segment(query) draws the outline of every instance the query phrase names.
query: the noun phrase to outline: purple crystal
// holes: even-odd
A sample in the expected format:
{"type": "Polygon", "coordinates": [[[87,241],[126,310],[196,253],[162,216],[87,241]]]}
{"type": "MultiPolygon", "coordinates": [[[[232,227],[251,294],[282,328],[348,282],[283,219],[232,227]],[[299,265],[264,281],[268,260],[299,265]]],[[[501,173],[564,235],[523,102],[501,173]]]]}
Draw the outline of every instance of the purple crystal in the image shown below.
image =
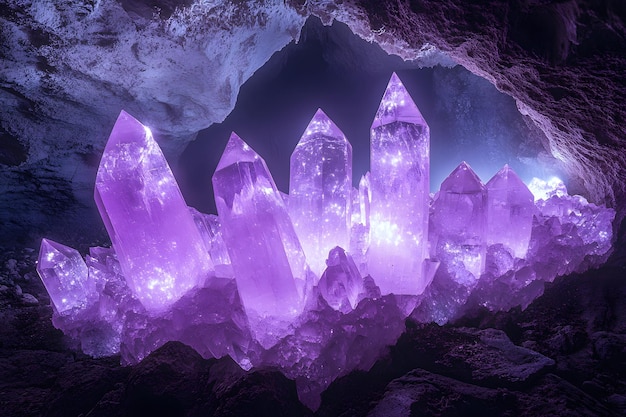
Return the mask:
{"type": "Polygon", "coordinates": [[[533,181],[534,207],[527,189],[507,166],[490,180],[486,188],[465,162],[446,179],[431,206],[431,228],[427,226],[429,150],[428,126],[394,73],[372,126],[372,174],[363,176],[357,190],[350,187],[347,153],[349,146],[338,129],[319,111],[309,127],[313,134],[304,136],[295,154],[309,168],[321,171],[322,185],[302,174],[299,180],[305,193],[311,192],[309,207],[321,210],[310,215],[311,224],[328,217],[326,196],[340,190],[343,199],[338,203],[343,226],[350,216],[350,252],[337,247],[331,250],[325,272],[315,287],[285,205],[299,203],[294,191],[291,196],[278,192],[264,161],[233,133],[213,179],[219,217],[187,209],[167,164],[147,129],[123,112],[109,140],[98,174],[96,200],[116,248],[91,248],[85,264],[75,250],[44,239],[37,268],[55,306],[52,323],[80,345],[81,350],[91,356],[120,355],[124,363],[135,363],[171,339],[193,346],[204,358],[229,355],[244,369],[273,366],[295,381],[300,399],[314,410],[320,404],[320,393],[336,378],[358,369],[370,369],[385,346],[393,343],[405,329],[403,320],[409,314],[418,321],[446,323],[476,304],[491,309],[507,309],[517,305],[527,306],[554,277],[603,264],[610,256],[614,210],[588,203],[582,196],[569,196],[561,180],[533,181]],[[220,276],[203,282],[209,258],[216,262],[220,276]],[[434,257],[427,259],[426,233],[434,257]],[[528,210],[535,211],[532,226],[528,226],[528,210]],[[149,312],[137,298],[152,305],[149,312]],[[526,257],[519,257],[527,245],[526,257]],[[368,258],[373,275],[368,274],[368,258]]]}
{"type": "Polygon", "coordinates": [[[487,245],[502,244],[511,250],[513,255],[518,258],[524,258],[527,252],[532,230],[533,215],[535,208],[533,195],[528,188],[508,165],[506,165],[486,183],[487,195],[487,226],[486,235],[487,245]]]}
{"type": "Polygon", "coordinates": [[[37,271],[57,311],[61,313],[77,308],[85,307],[89,300],[96,296],[94,282],[89,279],[88,268],[80,254],[77,250],[45,238],[41,242],[40,252],[37,267],[37,271]]]}
{"type": "MultiPolygon", "coordinates": [[[[484,270],[486,247],[486,190],[479,178],[467,163],[463,162],[442,182],[440,189],[433,203],[432,228],[432,243],[439,259],[449,266],[454,263],[456,268],[462,268],[473,275],[473,280],[477,280],[484,270]]],[[[467,280],[466,275],[462,280],[467,280]]],[[[459,273],[459,277],[464,275],[459,273]]]]}
{"type": "Polygon", "coordinates": [[[222,225],[223,236],[232,264],[241,298],[247,311],[252,311],[261,316],[268,316],[289,320],[301,312],[303,304],[303,295],[306,270],[305,259],[282,198],[279,193],[263,159],[233,132],[220,160],[213,178],[216,205],[222,225]]]}
{"type": "Polygon", "coordinates": [[[429,178],[429,159],[430,139],[429,128],[417,107],[399,79],[394,72],[385,92],[371,128],[370,178],[371,186],[371,240],[368,255],[368,270],[384,294],[421,294],[430,280],[423,273],[423,261],[427,256],[428,244],[429,178]]]}
{"type": "Polygon", "coordinates": [[[128,285],[136,297],[150,310],[156,311],[165,309],[193,287],[203,283],[212,272],[213,268],[203,242],[167,162],[148,128],[122,110],[116,122],[102,157],[96,179],[95,200],[110,237],[128,285]]]}
{"type": "Polygon", "coordinates": [[[324,270],[326,256],[334,246],[349,247],[350,240],[352,175],[352,147],[340,130],[322,110],[318,109],[301,138],[291,156],[290,173],[289,213],[311,270],[319,277],[324,270]]]}
{"type": "Polygon", "coordinates": [[[200,212],[195,209],[190,207],[191,212],[197,227],[204,241],[216,271],[216,275],[223,277],[233,277],[231,263],[223,237],[221,224],[218,216],[210,214],[205,214],[200,212]]]}
{"type": "Polygon", "coordinates": [[[349,254],[348,254],[340,247],[335,247],[329,252],[327,262],[326,260],[327,267],[320,280],[318,286],[321,294],[332,308],[346,313],[355,308],[360,294],[364,291],[362,278],[357,267],[349,254]]]}

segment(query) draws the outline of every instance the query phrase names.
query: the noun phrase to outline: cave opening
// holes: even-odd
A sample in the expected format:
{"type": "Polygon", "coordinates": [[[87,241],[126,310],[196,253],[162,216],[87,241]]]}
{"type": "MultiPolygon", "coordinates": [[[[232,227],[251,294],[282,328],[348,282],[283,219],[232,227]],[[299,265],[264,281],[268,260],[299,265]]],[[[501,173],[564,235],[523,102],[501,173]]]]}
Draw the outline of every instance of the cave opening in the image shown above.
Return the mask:
{"type": "Polygon", "coordinates": [[[378,45],[359,38],[344,24],[337,21],[326,27],[317,17],[309,17],[297,42],[292,42],[276,53],[241,87],[235,107],[225,120],[199,132],[197,139],[186,147],[173,170],[189,205],[207,213],[215,213],[211,178],[231,131],[235,131],[265,159],[280,191],[288,192],[289,156],[317,108],[322,108],[344,133],[353,146],[353,182],[356,186],[360,177],[369,170],[369,129],[383,92],[392,72],[397,72],[431,127],[431,192],[437,191],[442,181],[462,160],[467,161],[481,178],[485,182],[505,164],[509,164],[527,184],[534,177],[547,178],[555,176],[565,179],[558,163],[545,149],[546,136],[529,120],[520,113],[513,98],[497,90],[491,83],[456,64],[442,52],[432,50],[414,61],[405,61],[397,56],[387,54],[378,45]]]}

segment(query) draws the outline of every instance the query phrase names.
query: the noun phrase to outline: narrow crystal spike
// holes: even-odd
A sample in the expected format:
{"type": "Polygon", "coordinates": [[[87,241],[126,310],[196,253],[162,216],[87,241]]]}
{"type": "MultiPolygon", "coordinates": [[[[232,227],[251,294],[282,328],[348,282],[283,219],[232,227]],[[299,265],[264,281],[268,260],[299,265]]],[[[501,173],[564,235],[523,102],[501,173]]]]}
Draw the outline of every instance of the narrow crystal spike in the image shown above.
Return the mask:
{"type": "Polygon", "coordinates": [[[353,190],[353,218],[350,237],[350,253],[360,272],[362,277],[368,275],[367,262],[367,253],[370,243],[370,207],[371,203],[370,180],[370,175],[368,171],[361,179],[359,183],[359,188],[353,190]]]}
{"type": "Polygon", "coordinates": [[[246,310],[255,312],[262,317],[270,316],[275,318],[290,319],[301,312],[303,304],[303,294],[306,277],[306,264],[304,255],[282,198],[263,159],[233,132],[213,177],[213,182],[216,205],[221,223],[223,236],[232,264],[241,298],[246,310]]]}
{"type": "Polygon", "coordinates": [[[320,280],[318,286],[321,294],[328,303],[334,309],[347,313],[356,308],[359,296],[364,290],[363,281],[356,265],[349,254],[348,254],[340,247],[335,247],[329,252],[327,262],[326,260],[327,267],[320,280]]]}
{"type": "Polygon", "coordinates": [[[422,262],[427,257],[428,243],[430,146],[429,128],[417,107],[397,76],[393,74],[385,92],[372,126],[371,137],[370,168],[371,204],[370,208],[371,240],[368,255],[368,270],[383,294],[390,293],[412,295],[421,294],[428,283],[422,273],[422,262]]]}
{"type": "Polygon", "coordinates": [[[122,110],[117,120],[104,151],[96,178],[95,200],[119,260],[123,274],[131,290],[147,309],[157,311],[165,309],[193,287],[203,283],[213,270],[213,266],[206,253],[206,249],[169,166],[149,129],[122,110]]]}
{"type": "Polygon", "coordinates": [[[204,214],[195,209],[190,207],[190,211],[200,233],[208,250],[208,253],[215,267],[216,276],[223,277],[232,277],[231,261],[223,238],[222,227],[218,216],[211,214],[204,214]]]}
{"type": "Polygon", "coordinates": [[[325,269],[325,261],[329,251],[336,246],[349,247],[351,218],[352,193],[352,147],[340,130],[322,110],[318,109],[291,155],[290,172],[289,213],[311,270],[319,277],[325,269]]]}
{"type": "Polygon", "coordinates": [[[362,176],[359,182],[359,187],[358,191],[359,195],[359,204],[361,224],[369,228],[370,226],[370,216],[371,198],[371,194],[370,173],[368,172],[362,176]]]}
{"type": "Polygon", "coordinates": [[[463,162],[442,182],[440,190],[433,203],[432,228],[433,243],[438,257],[443,263],[449,265],[462,263],[464,269],[471,273],[476,281],[484,271],[486,248],[486,190],[480,179],[467,163],[463,162]]]}
{"type": "Polygon", "coordinates": [[[525,258],[530,241],[534,209],[534,197],[529,189],[509,166],[506,165],[486,183],[487,195],[487,246],[500,243],[511,249],[516,258],[525,258]]]}
{"type": "Polygon", "coordinates": [[[378,127],[391,124],[395,122],[403,122],[420,126],[428,130],[428,126],[417,106],[399,78],[394,71],[391,77],[383,96],[371,128],[374,129],[378,127]]]}
{"type": "Polygon", "coordinates": [[[56,310],[60,313],[76,308],[83,308],[95,294],[95,284],[89,280],[88,269],[83,259],[78,251],[72,248],[44,238],[41,243],[37,267],[37,271],[45,287],[56,310]]]}

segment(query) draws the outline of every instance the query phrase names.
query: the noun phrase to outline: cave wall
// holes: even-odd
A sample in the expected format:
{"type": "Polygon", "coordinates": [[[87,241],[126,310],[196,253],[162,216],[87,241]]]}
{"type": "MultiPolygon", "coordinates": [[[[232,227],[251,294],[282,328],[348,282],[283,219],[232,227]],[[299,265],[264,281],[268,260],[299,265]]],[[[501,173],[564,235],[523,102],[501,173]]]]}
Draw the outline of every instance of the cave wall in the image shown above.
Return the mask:
{"type": "Polygon", "coordinates": [[[84,236],[94,229],[92,191],[99,156],[117,114],[122,107],[152,127],[172,161],[199,130],[224,119],[234,106],[240,86],[278,50],[297,37],[307,17],[314,14],[328,25],[334,19],[347,24],[356,34],[405,59],[413,59],[437,48],[516,99],[521,112],[528,115],[546,135],[546,147],[568,171],[571,191],[583,193],[592,200],[617,207],[620,220],[626,209],[624,133],[626,82],[626,5],[618,0],[588,1],[579,0],[561,1],[517,0],[507,2],[427,1],[250,1],[156,0],[42,1],[25,3],[20,0],[7,0],[0,10],[0,115],[1,227],[0,242],[25,241],[44,232],[59,240],[71,229],[84,236]]]}
{"type": "MultiPolygon", "coordinates": [[[[515,98],[522,113],[528,115],[548,138],[547,149],[562,162],[571,178],[579,178],[574,188],[594,201],[621,207],[625,197],[624,176],[626,167],[625,136],[622,124],[626,116],[624,101],[626,97],[626,33],[624,23],[626,19],[626,3],[617,0],[591,1],[545,1],[523,0],[507,2],[470,2],[459,0],[435,1],[383,1],[344,2],[339,6],[334,2],[308,2],[302,7],[326,20],[337,19],[347,24],[356,34],[380,44],[386,51],[410,59],[418,55],[425,45],[433,45],[476,74],[489,80],[501,91],[515,98]]],[[[620,219],[624,211],[619,207],[620,219]]]]}

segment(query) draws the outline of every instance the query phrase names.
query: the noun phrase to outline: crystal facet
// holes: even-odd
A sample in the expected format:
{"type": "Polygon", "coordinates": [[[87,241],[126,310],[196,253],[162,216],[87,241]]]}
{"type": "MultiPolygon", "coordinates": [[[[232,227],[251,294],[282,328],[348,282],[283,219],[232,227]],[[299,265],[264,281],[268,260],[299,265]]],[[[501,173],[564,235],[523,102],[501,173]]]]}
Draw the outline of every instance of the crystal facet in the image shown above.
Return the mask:
{"type": "Polygon", "coordinates": [[[327,262],[326,260],[327,267],[322,276],[318,285],[321,294],[332,308],[339,310],[345,313],[352,311],[356,307],[359,295],[363,292],[363,280],[356,265],[349,254],[348,254],[340,247],[335,247],[329,252],[327,262]]]}
{"type": "Polygon", "coordinates": [[[319,277],[324,272],[326,255],[334,246],[349,247],[352,197],[352,147],[340,130],[322,110],[318,109],[301,138],[291,156],[290,173],[289,213],[311,270],[319,277]]]}
{"type": "Polygon", "coordinates": [[[263,159],[233,132],[213,177],[216,205],[222,225],[223,236],[231,259],[240,295],[246,310],[253,311],[258,315],[289,319],[300,313],[303,305],[303,295],[306,272],[305,258],[282,198],[263,159]]]}
{"type": "Polygon", "coordinates": [[[428,250],[429,170],[430,135],[428,125],[400,80],[394,72],[385,92],[371,129],[370,157],[371,207],[370,211],[371,239],[368,256],[368,270],[384,294],[421,294],[428,283],[422,273],[423,263],[428,250]]]}
{"type": "Polygon", "coordinates": [[[216,275],[224,277],[232,277],[232,268],[230,259],[223,237],[221,224],[218,216],[210,214],[205,214],[200,212],[193,208],[190,209],[194,220],[208,250],[209,255],[215,267],[216,275]]]}
{"type": "Polygon", "coordinates": [[[473,280],[478,280],[484,269],[485,264],[486,242],[485,238],[486,232],[485,224],[486,218],[486,190],[480,179],[467,163],[463,162],[441,183],[440,190],[433,203],[432,228],[432,241],[438,258],[448,264],[457,263],[473,275],[473,280]]]}
{"type": "Polygon", "coordinates": [[[77,250],[48,239],[42,239],[37,270],[56,309],[60,313],[76,308],[83,308],[95,292],[95,285],[89,278],[87,265],[77,250]]]}
{"type": "Polygon", "coordinates": [[[525,258],[530,240],[534,212],[535,208],[533,195],[528,188],[508,165],[506,165],[486,183],[487,195],[487,210],[486,233],[487,245],[502,244],[511,250],[513,255],[518,258],[525,258]]]}
{"type": "Polygon", "coordinates": [[[193,287],[203,283],[212,272],[213,266],[206,254],[206,249],[168,164],[149,130],[126,112],[122,111],[117,120],[103,154],[96,178],[95,200],[119,260],[124,275],[131,290],[147,309],[156,311],[165,309],[193,287]]]}

